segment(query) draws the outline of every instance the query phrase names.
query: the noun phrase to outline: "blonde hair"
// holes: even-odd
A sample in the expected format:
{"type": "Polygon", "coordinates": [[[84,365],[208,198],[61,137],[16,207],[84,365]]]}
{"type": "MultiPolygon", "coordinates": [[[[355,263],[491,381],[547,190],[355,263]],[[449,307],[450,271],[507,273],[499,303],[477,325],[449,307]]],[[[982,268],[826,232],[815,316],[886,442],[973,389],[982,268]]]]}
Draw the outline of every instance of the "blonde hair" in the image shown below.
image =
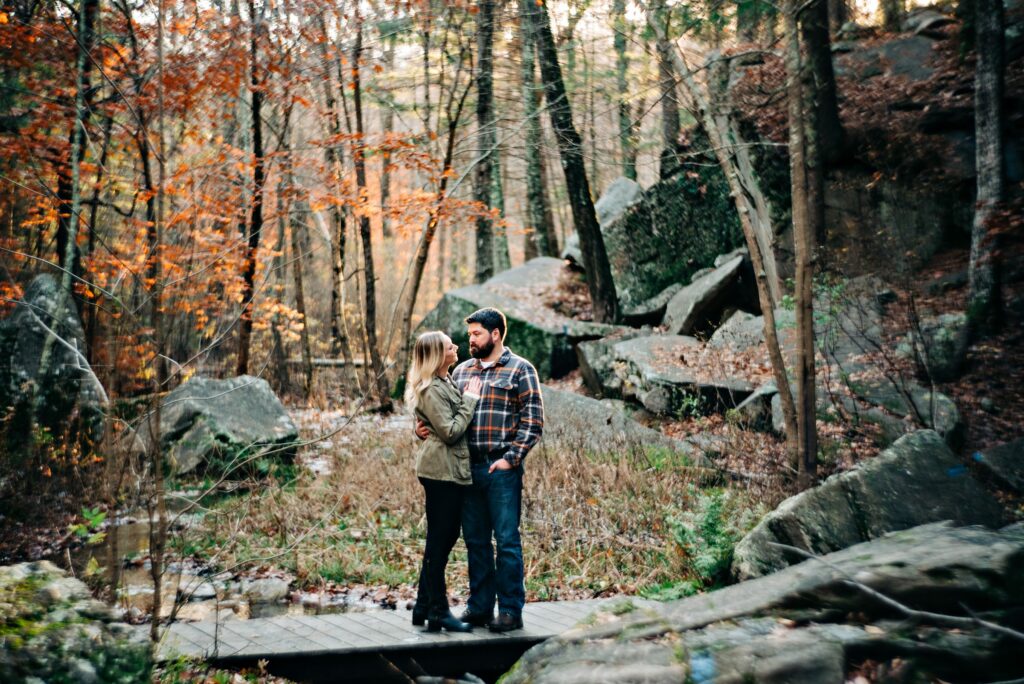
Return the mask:
{"type": "Polygon", "coordinates": [[[406,404],[410,410],[415,410],[417,404],[423,391],[427,388],[444,361],[446,353],[446,346],[450,341],[447,335],[440,331],[432,331],[421,334],[417,339],[413,351],[413,360],[407,378],[405,397],[406,404]]]}

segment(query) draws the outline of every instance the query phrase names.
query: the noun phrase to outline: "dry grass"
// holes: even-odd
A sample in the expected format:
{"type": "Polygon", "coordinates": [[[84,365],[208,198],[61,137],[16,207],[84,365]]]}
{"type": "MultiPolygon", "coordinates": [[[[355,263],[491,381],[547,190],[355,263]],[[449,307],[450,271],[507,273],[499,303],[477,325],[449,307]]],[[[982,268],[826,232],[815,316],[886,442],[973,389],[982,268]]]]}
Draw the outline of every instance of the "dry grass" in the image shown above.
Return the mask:
{"type": "MultiPolygon", "coordinates": [[[[213,509],[190,535],[203,542],[191,545],[197,549],[217,549],[207,557],[217,568],[245,567],[260,573],[280,568],[296,576],[300,585],[359,593],[387,603],[411,596],[418,571],[425,529],[422,490],[413,472],[415,442],[408,419],[373,417],[362,417],[331,439],[330,447],[303,455],[305,460],[321,460],[331,471],[318,477],[305,470],[287,487],[274,482],[248,495],[227,500],[213,509]]],[[[539,445],[526,461],[523,524],[528,600],[548,600],[635,593],[651,587],[693,579],[692,562],[672,526],[692,505],[697,492],[693,472],[677,457],[638,445],[620,446],[612,453],[598,453],[585,447],[586,425],[561,432],[560,442],[539,445]]],[[[449,569],[452,593],[464,594],[467,586],[464,546],[460,541],[449,569]]],[[[306,432],[324,431],[342,420],[337,414],[304,413],[306,432]]],[[[729,514],[739,515],[751,505],[752,495],[741,489],[729,514]]]]}

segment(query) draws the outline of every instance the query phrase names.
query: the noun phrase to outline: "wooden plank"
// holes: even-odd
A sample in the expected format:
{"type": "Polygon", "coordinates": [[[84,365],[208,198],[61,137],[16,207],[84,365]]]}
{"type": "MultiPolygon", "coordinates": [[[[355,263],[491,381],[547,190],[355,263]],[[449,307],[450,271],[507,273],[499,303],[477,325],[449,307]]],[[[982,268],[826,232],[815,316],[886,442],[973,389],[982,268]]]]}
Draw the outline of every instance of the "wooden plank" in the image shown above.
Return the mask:
{"type": "Polygon", "coordinates": [[[219,628],[212,622],[174,623],[168,627],[159,649],[161,660],[174,654],[212,656],[216,633],[219,644],[217,658],[243,657],[248,658],[355,653],[405,652],[411,658],[418,650],[464,646],[474,642],[482,646],[542,641],[566,630],[585,618],[607,600],[598,599],[575,602],[548,602],[527,604],[524,610],[524,629],[505,633],[493,633],[484,628],[478,628],[469,633],[426,632],[424,628],[411,625],[409,611],[381,611],[342,613],[313,616],[289,615],[221,623],[219,628]]]}

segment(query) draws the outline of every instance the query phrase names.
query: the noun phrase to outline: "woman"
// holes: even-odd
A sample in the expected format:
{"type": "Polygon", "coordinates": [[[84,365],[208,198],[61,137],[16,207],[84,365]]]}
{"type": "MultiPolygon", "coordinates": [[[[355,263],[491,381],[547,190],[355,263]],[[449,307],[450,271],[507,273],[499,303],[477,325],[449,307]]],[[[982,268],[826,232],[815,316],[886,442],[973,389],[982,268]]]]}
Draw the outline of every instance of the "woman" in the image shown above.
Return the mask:
{"type": "Polygon", "coordinates": [[[465,436],[480,395],[481,383],[479,378],[473,378],[462,394],[449,376],[449,370],[457,360],[457,346],[443,333],[435,331],[421,334],[414,345],[412,365],[407,378],[406,401],[416,416],[430,427],[432,434],[419,445],[416,460],[416,473],[426,493],[427,536],[417,598],[412,617],[413,625],[422,625],[425,620],[429,631],[469,632],[472,627],[453,616],[449,608],[445,579],[445,569],[449,555],[460,533],[461,511],[464,488],[471,483],[469,452],[465,436]]]}

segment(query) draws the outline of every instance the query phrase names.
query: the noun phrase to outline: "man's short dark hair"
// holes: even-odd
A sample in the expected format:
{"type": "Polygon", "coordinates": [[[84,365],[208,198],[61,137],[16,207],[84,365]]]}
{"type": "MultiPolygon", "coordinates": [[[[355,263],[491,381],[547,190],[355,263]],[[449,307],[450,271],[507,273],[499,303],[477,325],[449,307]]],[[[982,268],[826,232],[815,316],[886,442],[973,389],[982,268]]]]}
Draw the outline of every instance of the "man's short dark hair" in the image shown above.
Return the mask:
{"type": "Polygon", "coordinates": [[[502,312],[494,308],[488,307],[476,311],[465,319],[465,324],[478,323],[489,333],[496,329],[498,330],[501,340],[504,340],[507,328],[506,317],[502,312]]]}

